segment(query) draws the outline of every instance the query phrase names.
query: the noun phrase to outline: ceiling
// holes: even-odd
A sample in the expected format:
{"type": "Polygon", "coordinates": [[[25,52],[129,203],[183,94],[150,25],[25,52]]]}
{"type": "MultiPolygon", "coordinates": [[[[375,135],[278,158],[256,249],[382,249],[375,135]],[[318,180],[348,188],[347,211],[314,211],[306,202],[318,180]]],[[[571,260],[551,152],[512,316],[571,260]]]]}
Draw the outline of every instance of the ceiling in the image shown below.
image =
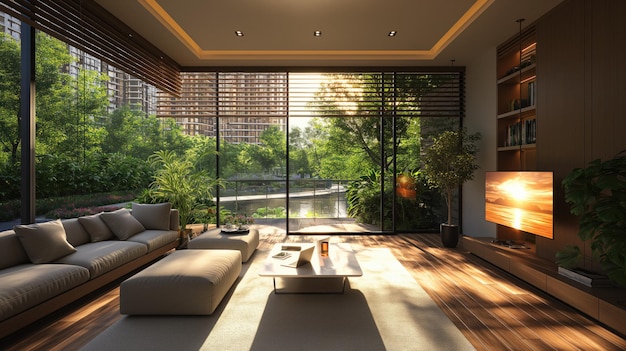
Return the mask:
{"type": "Polygon", "coordinates": [[[96,2],[153,44],[183,67],[256,66],[431,66],[466,65],[480,52],[496,46],[518,32],[517,19],[524,18],[523,27],[532,23],[563,0],[296,0],[96,0],[96,2]],[[241,31],[244,36],[236,36],[235,31],[241,31]],[[321,36],[314,36],[314,31],[321,31],[321,36]],[[389,36],[390,31],[396,31],[396,36],[389,36]]]}

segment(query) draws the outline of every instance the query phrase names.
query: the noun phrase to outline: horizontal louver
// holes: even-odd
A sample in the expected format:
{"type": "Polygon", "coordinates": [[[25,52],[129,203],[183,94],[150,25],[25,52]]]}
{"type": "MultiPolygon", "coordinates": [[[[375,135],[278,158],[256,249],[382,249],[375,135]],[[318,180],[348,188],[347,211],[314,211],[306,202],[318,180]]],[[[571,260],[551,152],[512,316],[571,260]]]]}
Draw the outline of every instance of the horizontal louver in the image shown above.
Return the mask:
{"type": "Polygon", "coordinates": [[[182,94],[178,98],[166,93],[159,93],[157,113],[158,117],[173,117],[191,134],[215,135],[215,117],[221,117],[221,128],[223,132],[236,125],[253,124],[257,125],[266,124],[284,125],[286,118],[313,117],[423,117],[432,118],[444,117],[461,118],[464,112],[464,92],[463,69],[432,72],[362,72],[336,73],[266,72],[183,72],[182,94]]]}
{"type": "Polygon", "coordinates": [[[181,90],[181,82],[178,65],[155,47],[93,1],[75,0],[58,0],[50,1],[40,0],[31,2],[22,0],[0,0],[0,10],[9,14],[52,36],[57,38],[133,76],[153,85],[162,90],[174,95],[179,95],[181,90]]]}

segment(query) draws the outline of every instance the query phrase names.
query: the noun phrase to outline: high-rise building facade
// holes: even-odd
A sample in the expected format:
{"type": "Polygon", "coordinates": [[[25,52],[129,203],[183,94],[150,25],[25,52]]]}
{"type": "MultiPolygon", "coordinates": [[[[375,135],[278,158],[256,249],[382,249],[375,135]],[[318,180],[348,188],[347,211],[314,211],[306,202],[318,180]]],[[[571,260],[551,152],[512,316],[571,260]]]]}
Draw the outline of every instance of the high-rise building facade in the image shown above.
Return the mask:
{"type": "MultiPolygon", "coordinates": [[[[67,67],[68,73],[77,78],[81,69],[92,70],[108,75],[108,81],[106,82],[107,88],[107,94],[109,98],[109,104],[107,108],[107,112],[111,112],[127,104],[131,109],[143,112],[146,116],[156,114],[156,88],[98,59],[74,47],[68,45],[68,51],[77,60],[67,67]]],[[[21,22],[16,18],[0,11],[0,31],[6,33],[16,40],[20,40],[21,30],[21,22]]]]}
{"type": "Polygon", "coordinates": [[[9,35],[18,41],[20,39],[21,27],[21,23],[18,19],[7,14],[0,11],[0,31],[9,35]]]}
{"type": "Polygon", "coordinates": [[[188,135],[217,136],[217,122],[219,119],[219,133],[222,140],[232,143],[247,143],[256,144],[260,143],[260,134],[270,126],[277,126],[284,132],[288,115],[288,73],[260,72],[188,72],[182,73],[183,89],[179,98],[165,93],[158,93],[157,117],[174,118],[188,135]]]}
{"type": "MultiPolygon", "coordinates": [[[[260,144],[260,134],[270,126],[277,126],[284,132],[288,115],[288,73],[205,72],[182,73],[183,87],[180,97],[174,97],[96,58],[75,47],[68,45],[68,52],[77,59],[66,68],[69,74],[77,78],[81,70],[92,70],[108,75],[106,85],[109,102],[107,109],[108,113],[126,105],[135,110],[162,118],[172,118],[182,127],[185,134],[194,135],[216,136],[218,119],[220,137],[227,142],[260,144]]],[[[21,22],[10,15],[0,12],[0,30],[8,34],[16,40],[20,40],[21,22]]]]}
{"type": "Polygon", "coordinates": [[[74,76],[78,76],[79,70],[93,70],[107,75],[109,81],[106,81],[107,93],[109,104],[107,108],[107,112],[111,112],[123,106],[127,105],[133,110],[142,112],[147,116],[156,114],[156,93],[157,89],[153,86],[122,71],[72,46],[68,46],[68,50],[73,57],[77,58],[77,61],[72,63],[69,68],[69,73],[74,76]]]}

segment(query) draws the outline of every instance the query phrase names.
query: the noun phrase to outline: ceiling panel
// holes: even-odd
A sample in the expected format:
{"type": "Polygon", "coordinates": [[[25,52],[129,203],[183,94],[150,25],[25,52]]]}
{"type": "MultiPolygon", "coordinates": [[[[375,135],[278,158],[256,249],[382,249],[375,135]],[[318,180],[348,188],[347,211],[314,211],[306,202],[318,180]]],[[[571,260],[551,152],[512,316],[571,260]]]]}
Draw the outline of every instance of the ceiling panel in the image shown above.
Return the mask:
{"type": "Polygon", "coordinates": [[[525,24],[531,23],[562,1],[559,0],[414,0],[183,0],[95,0],[99,4],[184,67],[218,66],[349,66],[448,65],[453,60],[460,65],[466,64],[475,52],[496,46],[517,32],[516,18],[526,18],[525,24]],[[312,34],[319,29],[323,34],[317,38],[312,34]],[[235,35],[237,30],[244,32],[243,38],[235,35]],[[397,31],[397,36],[389,37],[388,32],[397,31]]]}

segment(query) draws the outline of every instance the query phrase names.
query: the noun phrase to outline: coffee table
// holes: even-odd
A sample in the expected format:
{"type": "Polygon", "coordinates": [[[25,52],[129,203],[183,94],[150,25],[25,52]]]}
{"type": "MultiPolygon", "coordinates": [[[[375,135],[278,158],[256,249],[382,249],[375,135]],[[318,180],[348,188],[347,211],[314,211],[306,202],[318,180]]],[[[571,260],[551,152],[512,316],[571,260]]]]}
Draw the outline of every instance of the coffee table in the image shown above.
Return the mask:
{"type": "Polygon", "coordinates": [[[274,293],[344,293],[347,277],[359,277],[363,274],[355,254],[349,243],[330,243],[329,250],[329,255],[324,257],[320,256],[316,248],[310,263],[294,268],[281,265],[286,261],[271,257],[282,250],[283,245],[292,246],[296,245],[305,246],[316,246],[311,243],[284,243],[274,245],[258,275],[273,278],[274,288],[274,293]]]}

